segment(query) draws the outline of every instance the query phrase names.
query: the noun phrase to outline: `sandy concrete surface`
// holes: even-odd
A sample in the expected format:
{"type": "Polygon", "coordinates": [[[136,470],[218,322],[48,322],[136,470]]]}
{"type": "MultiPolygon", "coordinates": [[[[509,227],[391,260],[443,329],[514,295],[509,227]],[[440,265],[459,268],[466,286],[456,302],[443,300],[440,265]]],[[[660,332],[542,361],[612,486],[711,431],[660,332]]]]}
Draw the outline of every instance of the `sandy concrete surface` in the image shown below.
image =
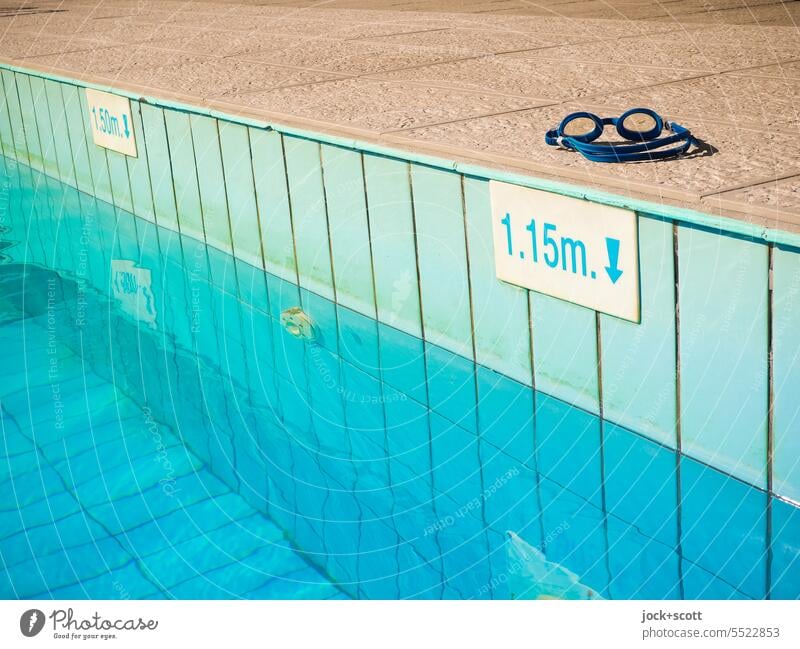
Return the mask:
{"type": "Polygon", "coordinates": [[[605,188],[613,192],[680,205],[797,231],[800,222],[800,3],[769,0],[418,0],[239,1],[76,0],[28,2],[0,6],[0,58],[10,62],[196,104],[406,149],[605,188]],[[632,164],[592,164],[577,154],[545,146],[542,134],[571,110],[583,109],[609,116],[643,104],[687,126],[708,145],[701,151],[678,160],[632,164]]]}

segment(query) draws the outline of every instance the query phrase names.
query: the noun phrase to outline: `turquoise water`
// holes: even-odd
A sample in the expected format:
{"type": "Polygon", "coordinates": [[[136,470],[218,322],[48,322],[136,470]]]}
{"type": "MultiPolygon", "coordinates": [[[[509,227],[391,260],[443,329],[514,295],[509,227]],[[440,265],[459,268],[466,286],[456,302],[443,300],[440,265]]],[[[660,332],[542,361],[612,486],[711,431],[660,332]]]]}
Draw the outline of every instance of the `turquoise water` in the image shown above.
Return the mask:
{"type": "Polygon", "coordinates": [[[580,409],[519,384],[484,367],[342,307],[196,241],[133,216],[0,157],[0,410],[3,439],[0,464],[0,596],[8,598],[538,598],[800,598],[800,512],[796,507],[580,409]],[[281,313],[300,305],[314,322],[314,341],[292,338],[281,324],[281,313]]]}

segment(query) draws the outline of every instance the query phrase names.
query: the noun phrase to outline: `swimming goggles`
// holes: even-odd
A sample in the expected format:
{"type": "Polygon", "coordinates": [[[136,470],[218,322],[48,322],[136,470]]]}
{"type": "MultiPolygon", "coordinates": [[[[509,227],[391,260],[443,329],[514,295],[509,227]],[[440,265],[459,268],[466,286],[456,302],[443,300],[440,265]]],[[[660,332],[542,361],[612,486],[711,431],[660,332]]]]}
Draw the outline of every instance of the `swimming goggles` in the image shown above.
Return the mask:
{"type": "Polygon", "coordinates": [[[548,145],[559,146],[580,152],[587,159],[597,162],[623,162],[661,159],[684,154],[696,140],[688,129],[674,122],[665,122],[655,111],[644,108],[632,108],[617,118],[601,118],[591,113],[582,111],[572,113],[563,119],[557,128],[548,130],[545,135],[545,140],[548,145]],[[615,126],[618,134],[632,143],[617,143],[593,144],[609,124],[615,126]],[[670,148],[662,148],[677,143],[681,144],[670,148]],[[661,137],[665,130],[672,134],[661,137]]]}

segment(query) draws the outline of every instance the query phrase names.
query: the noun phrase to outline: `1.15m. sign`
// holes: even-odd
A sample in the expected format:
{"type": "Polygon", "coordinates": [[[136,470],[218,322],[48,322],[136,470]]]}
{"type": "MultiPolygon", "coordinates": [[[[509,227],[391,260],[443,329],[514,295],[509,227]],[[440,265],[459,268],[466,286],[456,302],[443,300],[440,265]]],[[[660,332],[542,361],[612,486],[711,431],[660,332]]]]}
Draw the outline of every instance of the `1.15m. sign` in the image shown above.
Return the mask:
{"type": "Polygon", "coordinates": [[[94,143],[98,145],[133,157],[137,157],[137,152],[129,98],[86,88],[85,92],[88,106],[88,116],[92,130],[94,143]]]}
{"type": "Polygon", "coordinates": [[[490,181],[496,275],[501,280],[565,300],[611,315],[635,322],[640,322],[640,301],[638,259],[637,215],[631,211],[501,182],[490,181]]]}

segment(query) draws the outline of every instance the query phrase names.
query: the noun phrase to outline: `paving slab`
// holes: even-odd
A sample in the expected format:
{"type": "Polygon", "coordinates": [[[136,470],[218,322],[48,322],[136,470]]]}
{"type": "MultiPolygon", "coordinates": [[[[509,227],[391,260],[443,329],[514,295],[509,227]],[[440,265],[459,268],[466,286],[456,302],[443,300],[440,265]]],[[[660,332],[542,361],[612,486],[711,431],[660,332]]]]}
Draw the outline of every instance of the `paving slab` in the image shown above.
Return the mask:
{"type": "Polygon", "coordinates": [[[700,76],[706,74],[704,70],[656,68],[628,65],[549,60],[545,62],[511,55],[485,57],[380,74],[381,79],[411,79],[433,85],[495,92],[501,94],[547,99],[553,102],[562,102],[584,97],[591,97],[624,89],[646,87],[661,83],[700,76]]]}
{"type": "Polygon", "coordinates": [[[482,54],[478,48],[420,47],[360,40],[355,41],[313,40],[282,50],[267,49],[263,52],[251,52],[244,56],[244,60],[307,68],[339,73],[360,74],[383,72],[469,58],[482,54]]]}
{"type": "Polygon", "coordinates": [[[800,58],[800,38],[782,33],[770,37],[755,30],[753,34],[730,34],[727,28],[702,28],[697,30],[671,32],[626,38],[622,41],[599,41],[515,54],[520,58],[536,58],[559,61],[592,62],[604,62],[625,65],[650,65],[677,68],[698,68],[717,72],[775,64],[800,58]]]}
{"type": "Polygon", "coordinates": [[[228,101],[287,115],[302,116],[335,124],[348,124],[358,128],[381,132],[391,131],[529,108],[543,103],[528,98],[505,96],[484,92],[442,88],[406,81],[385,81],[357,78],[269,91],[228,96],[228,101]]]}
{"type": "Polygon", "coordinates": [[[680,0],[673,2],[614,0],[332,0],[323,4],[310,0],[168,0],[45,0],[29,11],[0,18],[0,58],[21,65],[274,122],[445,157],[562,180],[748,220],[786,223],[789,229],[800,230],[793,173],[800,175],[800,33],[797,3],[762,0],[680,0]],[[588,109],[608,116],[635,105],[649,106],[689,127],[709,145],[701,151],[675,161],[602,165],[545,145],[542,134],[571,110],[588,109]]]}

